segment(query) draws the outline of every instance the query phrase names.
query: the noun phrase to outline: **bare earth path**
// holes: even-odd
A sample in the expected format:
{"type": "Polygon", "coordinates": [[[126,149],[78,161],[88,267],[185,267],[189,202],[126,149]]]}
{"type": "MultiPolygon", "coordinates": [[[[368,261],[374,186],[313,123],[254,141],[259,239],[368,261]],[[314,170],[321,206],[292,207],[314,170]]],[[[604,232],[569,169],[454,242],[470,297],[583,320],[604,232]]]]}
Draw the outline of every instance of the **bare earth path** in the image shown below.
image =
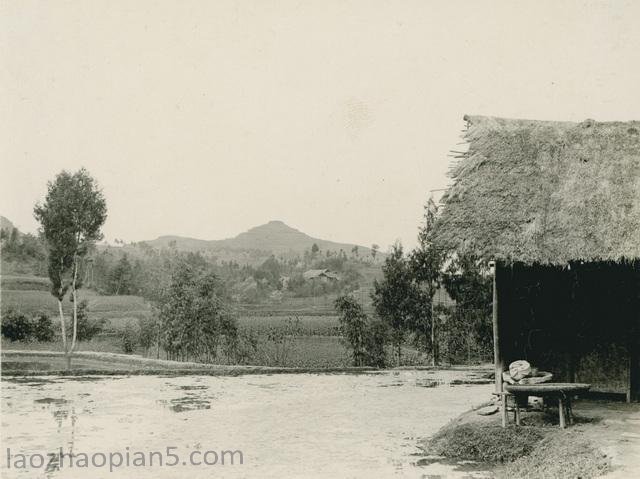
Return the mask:
{"type": "Polygon", "coordinates": [[[613,471],[604,477],[612,479],[631,478],[640,477],[640,404],[633,404],[593,401],[581,401],[576,404],[575,412],[586,417],[601,418],[600,422],[584,430],[586,436],[597,444],[612,460],[613,471]]]}

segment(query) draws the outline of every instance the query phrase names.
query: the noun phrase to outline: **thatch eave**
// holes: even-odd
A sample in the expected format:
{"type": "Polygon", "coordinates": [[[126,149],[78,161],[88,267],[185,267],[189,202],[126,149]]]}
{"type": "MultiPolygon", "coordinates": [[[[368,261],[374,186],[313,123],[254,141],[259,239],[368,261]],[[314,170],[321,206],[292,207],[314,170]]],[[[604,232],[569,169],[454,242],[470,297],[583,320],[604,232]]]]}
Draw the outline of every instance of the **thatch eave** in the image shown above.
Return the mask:
{"type": "Polygon", "coordinates": [[[464,136],[470,147],[452,166],[450,174],[454,182],[443,198],[444,207],[436,227],[436,239],[442,247],[505,263],[514,263],[566,265],[576,261],[595,262],[636,262],[640,256],[640,122],[598,122],[587,120],[581,123],[516,120],[466,115],[467,129],[464,136]]]}

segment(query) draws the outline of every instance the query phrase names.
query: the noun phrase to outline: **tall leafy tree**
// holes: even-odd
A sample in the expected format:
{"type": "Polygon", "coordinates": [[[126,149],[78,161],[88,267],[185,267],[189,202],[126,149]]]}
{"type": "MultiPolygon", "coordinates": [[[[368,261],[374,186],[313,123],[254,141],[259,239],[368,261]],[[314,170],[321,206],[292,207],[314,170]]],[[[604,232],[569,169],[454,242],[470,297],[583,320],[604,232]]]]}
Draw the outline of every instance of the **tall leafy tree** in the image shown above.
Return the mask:
{"type": "Polygon", "coordinates": [[[121,295],[133,294],[134,285],[133,283],[134,279],[133,268],[126,253],[124,253],[110,274],[110,286],[109,291],[116,295],[121,295]]]}
{"type": "Polygon", "coordinates": [[[162,296],[159,307],[159,320],[162,327],[162,345],[172,359],[185,359],[192,358],[202,361],[210,361],[216,357],[221,337],[235,334],[237,325],[230,311],[227,293],[221,280],[212,272],[191,263],[186,259],[178,264],[172,274],[169,286],[162,296]]]}
{"type": "Polygon", "coordinates": [[[101,228],[107,217],[106,201],[96,182],[87,170],[83,168],[74,173],[63,171],[57,175],[53,181],[48,183],[48,188],[44,203],[35,205],[34,216],[39,222],[48,248],[48,273],[51,283],[51,293],[57,299],[60,318],[64,351],[68,369],[71,363],[71,357],[76,345],[78,322],[78,307],[77,292],[81,285],[80,267],[82,261],[94,243],[102,238],[101,228]],[[70,346],[68,341],[62,302],[68,291],[73,302],[73,315],[71,341],[70,346]]]}
{"type": "Polygon", "coordinates": [[[374,281],[374,290],[372,294],[373,305],[379,318],[387,323],[391,332],[391,340],[397,352],[399,364],[401,361],[401,348],[407,332],[416,330],[417,325],[423,324],[425,313],[425,308],[428,302],[424,293],[418,286],[414,279],[410,263],[403,253],[403,249],[400,244],[396,244],[389,255],[385,259],[382,269],[384,277],[381,281],[374,281]]]}
{"type": "Polygon", "coordinates": [[[417,325],[416,333],[420,333],[424,340],[425,349],[431,349],[433,365],[437,363],[437,354],[436,323],[434,315],[433,299],[442,281],[442,269],[445,257],[443,250],[434,243],[434,231],[437,215],[437,205],[430,197],[424,209],[424,224],[419,228],[418,241],[418,246],[411,252],[410,261],[413,277],[423,292],[425,301],[424,308],[425,312],[422,323],[417,325]]]}
{"type": "Polygon", "coordinates": [[[368,318],[361,305],[351,296],[345,295],[337,298],[335,302],[335,308],[339,314],[340,328],[343,336],[351,351],[354,366],[364,366],[366,361],[367,329],[368,318]]]}
{"type": "Polygon", "coordinates": [[[385,346],[387,342],[388,330],[387,324],[379,319],[369,317],[354,297],[349,295],[344,295],[337,298],[334,304],[339,315],[340,327],[345,343],[350,351],[354,366],[365,366],[384,367],[386,363],[386,357],[385,346]]]}
{"type": "Polygon", "coordinates": [[[455,307],[450,308],[449,316],[441,342],[448,351],[449,359],[453,361],[459,361],[472,352],[484,359],[489,359],[491,355],[493,342],[491,317],[492,307],[492,280],[486,261],[471,255],[455,255],[450,260],[447,267],[442,276],[442,283],[449,295],[455,302],[455,307]]]}

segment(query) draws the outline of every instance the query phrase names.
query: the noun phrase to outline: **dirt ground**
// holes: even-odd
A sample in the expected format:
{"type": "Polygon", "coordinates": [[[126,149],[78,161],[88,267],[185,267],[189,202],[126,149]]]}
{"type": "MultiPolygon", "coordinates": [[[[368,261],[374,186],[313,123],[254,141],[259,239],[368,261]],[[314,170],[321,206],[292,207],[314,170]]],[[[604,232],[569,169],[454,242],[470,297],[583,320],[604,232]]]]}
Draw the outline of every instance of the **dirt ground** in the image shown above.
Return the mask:
{"type": "Polygon", "coordinates": [[[610,479],[633,478],[640,477],[640,403],[633,403],[629,404],[620,402],[583,400],[575,402],[574,409],[575,413],[584,417],[600,419],[582,428],[585,436],[596,444],[611,460],[613,470],[603,477],[610,479]]]}
{"type": "MultiPolygon", "coordinates": [[[[583,399],[573,402],[576,423],[563,430],[558,427],[557,411],[552,408],[545,414],[538,412],[522,412],[522,429],[531,428],[529,432],[542,434],[544,439],[534,446],[530,454],[498,466],[489,475],[497,477],[554,478],[603,477],[613,479],[640,477],[640,403],[628,403],[606,400],[583,399]]],[[[483,427],[499,428],[500,418],[499,413],[486,416],[477,415],[477,411],[469,411],[452,421],[446,428],[451,431],[459,426],[470,425],[476,431],[483,427]]],[[[478,447],[491,449],[486,454],[500,452],[504,446],[508,452],[515,448],[515,444],[495,444],[490,440],[485,444],[478,447]]],[[[510,434],[515,433],[513,415],[509,412],[510,434]]],[[[429,441],[424,441],[428,451],[429,441]]],[[[492,405],[484,410],[494,409],[492,405]]]]}

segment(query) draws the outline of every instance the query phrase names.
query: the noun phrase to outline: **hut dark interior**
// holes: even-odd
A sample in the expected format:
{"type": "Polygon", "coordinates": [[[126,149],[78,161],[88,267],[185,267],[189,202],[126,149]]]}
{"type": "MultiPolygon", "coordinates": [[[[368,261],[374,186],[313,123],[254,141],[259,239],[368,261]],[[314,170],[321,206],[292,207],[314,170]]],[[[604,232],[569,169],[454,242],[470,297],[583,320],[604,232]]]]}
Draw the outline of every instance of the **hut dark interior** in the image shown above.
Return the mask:
{"type": "Polygon", "coordinates": [[[538,368],[554,373],[555,381],[588,382],[594,391],[622,393],[629,399],[640,396],[639,332],[640,328],[640,122],[597,122],[589,119],[580,123],[506,119],[465,115],[468,151],[458,152],[449,174],[453,182],[442,199],[443,206],[435,228],[435,237],[441,248],[496,264],[494,324],[494,339],[498,337],[496,369],[505,368],[511,360],[526,359],[538,368]]]}
{"type": "Polygon", "coordinates": [[[638,354],[640,339],[638,328],[638,317],[640,310],[640,263],[595,262],[591,263],[574,262],[563,267],[517,264],[497,267],[499,349],[504,365],[518,359],[526,359],[534,366],[554,374],[554,381],[591,383],[591,391],[624,394],[628,401],[640,394],[638,354]]]}

